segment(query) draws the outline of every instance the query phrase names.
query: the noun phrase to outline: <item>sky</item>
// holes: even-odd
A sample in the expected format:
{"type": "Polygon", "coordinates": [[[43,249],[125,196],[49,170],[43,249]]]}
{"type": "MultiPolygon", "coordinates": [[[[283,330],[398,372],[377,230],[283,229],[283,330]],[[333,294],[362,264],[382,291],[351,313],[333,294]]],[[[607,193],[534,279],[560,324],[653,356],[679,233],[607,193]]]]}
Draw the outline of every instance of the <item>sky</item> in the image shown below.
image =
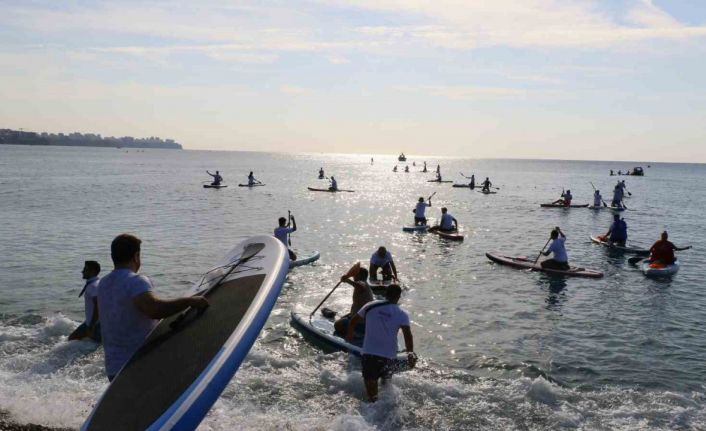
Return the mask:
{"type": "Polygon", "coordinates": [[[706,3],[702,0],[492,0],[461,0],[177,1],[108,1],[0,0],[0,128],[55,132],[96,132],[104,136],[171,137],[188,149],[385,154],[404,153],[475,158],[527,158],[706,162],[706,3]]]}

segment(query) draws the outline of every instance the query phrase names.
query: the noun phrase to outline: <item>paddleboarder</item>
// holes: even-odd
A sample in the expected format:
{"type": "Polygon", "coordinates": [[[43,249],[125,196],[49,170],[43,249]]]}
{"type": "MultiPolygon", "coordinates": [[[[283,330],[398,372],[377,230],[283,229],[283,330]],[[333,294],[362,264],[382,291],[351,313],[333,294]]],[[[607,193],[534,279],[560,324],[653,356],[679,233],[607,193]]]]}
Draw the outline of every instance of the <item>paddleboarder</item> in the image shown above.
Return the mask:
{"type": "Polygon", "coordinates": [[[99,275],[101,268],[98,262],[90,260],[85,262],[82,272],[82,276],[85,281],[84,286],[78,296],[84,296],[85,321],[68,336],[68,340],[79,340],[87,337],[98,343],[101,343],[101,335],[99,319],[99,310],[97,302],[99,275]]]}
{"type": "Polygon", "coordinates": [[[377,273],[378,269],[381,269],[383,280],[387,280],[391,279],[398,280],[398,275],[397,270],[391,254],[383,245],[370,257],[370,280],[377,280],[377,273]]]}
{"type": "Polygon", "coordinates": [[[141,346],[145,339],[160,320],[180,312],[190,307],[200,310],[208,308],[208,301],[202,296],[185,297],[171,300],[164,300],[154,296],[152,284],[148,278],[137,274],[141,266],[141,239],[129,234],[120,234],[111,242],[111,256],[115,269],[101,279],[98,291],[98,300],[105,357],[105,371],[110,382],[123,366],[141,346]]]}
{"type": "Polygon", "coordinates": [[[409,166],[407,166],[409,165],[405,166],[405,171],[403,172],[408,173],[409,173],[409,166]]]}
{"type": "Polygon", "coordinates": [[[474,190],[475,186],[475,177],[473,173],[470,178],[469,187],[472,190],[474,190]]]}
{"type": "Polygon", "coordinates": [[[321,167],[319,171],[319,175],[318,178],[320,179],[324,179],[325,177],[323,168],[321,167]]]}
{"type": "Polygon", "coordinates": [[[456,219],[449,213],[446,207],[441,207],[441,214],[442,212],[441,219],[439,225],[432,227],[428,230],[433,231],[450,232],[454,232],[458,230],[458,223],[456,219]]]}
{"type": "Polygon", "coordinates": [[[692,246],[688,246],[680,248],[675,246],[672,242],[668,241],[668,234],[665,230],[661,235],[661,239],[653,244],[650,249],[650,256],[649,261],[652,263],[659,263],[665,265],[672,265],[676,260],[674,253],[674,251],[682,251],[693,248],[692,246]]]}
{"type": "Polygon", "coordinates": [[[626,222],[617,214],[613,214],[613,221],[608,231],[603,235],[598,238],[613,244],[624,247],[626,243],[628,236],[627,230],[628,228],[626,222]]]}
{"type": "Polygon", "coordinates": [[[220,175],[218,169],[215,174],[211,174],[207,169],[207,174],[213,177],[213,181],[212,181],[211,185],[218,186],[220,185],[223,180],[222,176],[220,175]]]}
{"type": "Polygon", "coordinates": [[[331,175],[330,180],[331,183],[329,189],[331,191],[336,191],[338,190],[337,183],[336,179],[332,176],[331,175]]]}
{"type": "Polygon", "coordinates": [[[281,216],[278,220],[279,226],[274,229],[274,236],[282,242],[287,248],[289,255],[290,260],[294,261],[297,257],[295,253],[289,248],[290,243],[289,238],[289,234],[297,230],[296,222],[294,216],[290,215],[291,223],[291,227],[286,218],[281,216]]]}
{"type": "Polygon", "coordinates": [[[362,373],[369,402],[377,402],[378,394],[378,383],[381,378],[384,385],[390,379],[396,368],[397,348],[397,340],[398,332],[402,329],[408,358],[408,367],[413,369],[416,364],[417,359],[414,348],[409,316],[398,304],[401,294],[401,287],[393,283],[386,291],[386,300],[369,302],[356,313],[351,320],[347,333],[346,340],[352,341],[355,335],[354,330],[358,322],[365,322],[365,329],[362,353],[362,373]]]}
{"type": "Polygon", "coordinates": [[[489,179],[489,177],[485,177],[487,178],[482,182],[482,192],[490,192],[490,188],[492,185],[492,184],[489,179]]]}
{"type": "Polygon", "coordinates": [[[424,164],[422,172],[424,173],[428,172],[427,169],[427,165],[426,161],[423,162],[424,164]]]}
{"type": "Polygon", "coordinates": [[[415,214],[414,218],[414,222],[415,226],[419,226],[419,225],[423,226],[427,224],[427,220],[425,216],[425,212],[426,208],[432,206],[431,201],[431,196],[430,196],[427,203],[425,202],[423,197],[420,197],[415,208],[411,211],[415,214]]]}
{"type": "Polygon", "coordinates": [[[602,205],[603,199],[601,195],[599,190],[596,190],[595,189],[593,199],[594,197],[593,206],[595,207],[599,207],[602,205]]]}
{"type": "Polygon", "coordinates": [[[441,182],[442,182],[442,176],[440,172],[438,170],[436,173],[436,180],[434,181],[441,182]]]}
{"type": "Polygon", "coordinates": [[[393,169],[393,172],[397,172],[398,167],[397,166],[396,164],[393,169]]]}
{"type": "Polygon", "coordinates": [[[623,188],[620,185],[620,181],[614,188],[613,192],[613,196],[611,204],[612,207],[622,208],[622,203],[624,196],[623,188]]]}
{"type": "Polygon", "coordinates": [[[562,204],[567,207],[571,205],[571,200],[572,202],[573,197],[570,190],[566,190],[566,191],[562,190],[561,198],[553,202],[552,204],[562,204]]]}
{"type": "MultiPolygon", "coordinates": [[[[364,268],[360,268],[354,276],[343,275],[339,281],[351,285],[353,288],[351,308],[349,313],[343,316],[334,322],[335,335],[339,336],[343,338],[347,335],[349,323],[354,315],[366,304],[374,300],[374,296],[372,290],[366,282],[369,272],[364,268]]],[[[354,329],[355,335],[361,339],[364,335],[364,322],[360,322],[354,329]]]]}
{"type": "Polygon", "coordinates": [[[565,243],[566,237],[558,226],[551,232],[550,237],[552,241],[548,248],[544,252],[540,252],[545,256],[548,256],[553,253],[552,258],[545,260],[541,262],[541,267],[545,269],[567,270],[570,268],[568,262],[568,256],[565,247],[565,243]]]}
{"type": "Polygon", "coordinates": [[[253,170],[252,172],[251,170],[248,176],[248,186],[252,186],[260,182],[254,178],[253,170]]]}

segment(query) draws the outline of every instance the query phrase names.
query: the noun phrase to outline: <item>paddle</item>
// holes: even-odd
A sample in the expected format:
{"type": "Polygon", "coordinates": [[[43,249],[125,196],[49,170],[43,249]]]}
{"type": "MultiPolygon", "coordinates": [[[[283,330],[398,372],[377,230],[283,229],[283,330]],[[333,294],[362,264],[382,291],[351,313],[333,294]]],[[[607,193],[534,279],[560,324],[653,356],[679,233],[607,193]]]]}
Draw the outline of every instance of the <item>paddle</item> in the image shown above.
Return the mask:
{"type": "MultiPolygon", "coordinates": [[[[601,195],[601,202],[603,203],[604,207],[607,207],[607,205],[605,201],[603,199],[601,195]]],[[[593,183],[591,181],[590,183],[592,186],[594,190],[594,192],[597,190],[593,183]]]]}
{"type": "MultiPolygon", "coordinates": [[[[288,228],[291,224],[291,212],[292,211],[288,210],[288,228]]],[[[291,238],[288,234],[288,244],[291,248],[291,238]]]]}
{"type": "Polygon", "coordinates": [[[548,244],[550,240],[551,242],[551,237],[550,237],[540,251],[537,257],[534,262],[534,265],[536,265],[542,253],[548,244]]]}
{"type": "Polygon", "coordinates": [[[434,196],[437,192],[433,192],[432,195],[429,196],[428,201],[434,196]]]}
{"type": "MultiPolygon", "coordinates": [[[[339,281],[334,287],[326,296],[315,308],[310,314],[309,318],[311,319],[315,313],[321,306],[339,286],[344,281],[339,281]]],[[[355,277],[359,273],[361,266],[360,262],[358,262],[351,267],[344,277],[348,278],[351,277],[355,277]]]]}
{"type": "MultiPolygon", "coordinates": [[[[246,262],[264,249],[265,245],[262,243],[255,243],[247,245],[238,259],[232,267],[214,284],[200,295],[205,296],[221,284],[225,278],[231,274],[235,268],[236,268],[241,264],[246,262]]],[[[175,320],[170,323],[170,329],[176,330],[194,308],[189,307],[178,316],[175,320]]]]}

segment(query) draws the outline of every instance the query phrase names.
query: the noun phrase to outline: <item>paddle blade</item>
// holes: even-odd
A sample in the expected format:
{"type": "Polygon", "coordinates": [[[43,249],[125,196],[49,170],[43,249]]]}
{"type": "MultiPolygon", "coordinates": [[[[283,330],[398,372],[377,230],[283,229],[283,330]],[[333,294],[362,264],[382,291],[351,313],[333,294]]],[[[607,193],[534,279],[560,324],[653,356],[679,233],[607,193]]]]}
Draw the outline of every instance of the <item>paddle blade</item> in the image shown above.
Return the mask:
{"type": "Polygon", "coordinates": [[[361,266],[360,262],[358,262],[352,266],[345,275],[346,278],[353,277],[354,277],[360,272],[361,266]]]}
{"type": "Polygon", "coordinates": [[[248,244],[245,248],[238,261],[244,262],[255,256],[259,252],[264,249],[265,245],[262,243],[255,243],[251,244],[248,244]]]}
{"type": "Polygon", "coordinates": [[[636,256],[637,257],[632,257],[628,259],[628,263],[631,265],[636,265],[640,262],[645,259],[644,257],[636,256]]]}

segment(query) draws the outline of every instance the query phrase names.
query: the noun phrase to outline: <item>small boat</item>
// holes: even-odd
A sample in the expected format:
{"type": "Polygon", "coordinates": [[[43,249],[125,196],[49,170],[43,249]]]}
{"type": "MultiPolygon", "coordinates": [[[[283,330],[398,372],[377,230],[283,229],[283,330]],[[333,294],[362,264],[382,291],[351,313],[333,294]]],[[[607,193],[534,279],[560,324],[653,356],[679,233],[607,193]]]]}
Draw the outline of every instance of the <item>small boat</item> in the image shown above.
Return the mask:
{"type": "Polygon", "coordinates": [[[645,276],[657,278],[662,277],[666,277],[671,276],[675,274],[679,271],[680,265],[679,261],[677,260],[672,264],[666,265],[659,262],[650,262],[646,258],[640,265],[641,270],[645,276]]]}
{"type": "Polygon", "coordinates": [[[551,203],[553,204],[541,204],[540,207],[545,208],[586,208],[590,205],[588,204],[574,204],[567,206],[563,204],[555,204],[551,203]]]}
{"type": "Polygon", "coordinates": [[[297,259],[298,260],[290,261],[289,268],[291,269],[300,266],[306,265],[314,262],[320,259],[320,253],[319,251],[315,251],[310,256],[297,259]]]}
{"type": "Polygon", "coordinates": [[[570,276],[593,278],[602,278],[604,273],[589,269],[577,267],[571,267],[567,270],[546,269],[541,267],[539,262],[535,263],[534,261],[524,257],[514,257],[506,256],[495,253],[486,253],[486,257],[490,260],[496,263],[518,269],[528,269],[534,271],[542,272],[553,275],[570,276]]]}
{"type": "Polygon", "coordinates": [[[399,157],[398,155],[398,161],[403,162],[405,162],[407,159],[403,152],[402,155],[401,153],[399,157]]]}
{"type": "Polygon", "coordinates": [[[593,234],[590,238],[593,243],[599,244],[611,250],[619,251],[628,254],[632,254],[646,256],[650,254],[650,250],[635,247],[623,246],[612,244],[606,241],[602,238],[593,234]]]}
{"type": "Polygon", "coordinates": [[[336,189],[337,190],[326,189],[322,189],[318,188],[308,187],[309,192],[310,191],[327,192],[335,193],[336,192],[354,192],[354,190],[336,189]]]}

